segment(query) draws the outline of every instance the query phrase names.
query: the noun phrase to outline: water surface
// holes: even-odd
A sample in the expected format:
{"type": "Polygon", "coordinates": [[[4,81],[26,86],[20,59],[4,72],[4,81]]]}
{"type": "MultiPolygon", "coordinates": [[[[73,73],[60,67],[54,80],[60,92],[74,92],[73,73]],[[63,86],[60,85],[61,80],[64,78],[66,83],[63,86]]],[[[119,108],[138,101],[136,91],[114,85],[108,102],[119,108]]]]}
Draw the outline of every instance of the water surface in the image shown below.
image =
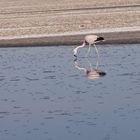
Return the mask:
{"type": "MultiPolygon", "coordinates": [[[[86,73],[75,66],[75,62],[73,60],[72,50],[75,46],[38,47],[20,48],[0,48],[0,140],[56,140],[133,140],[139,140],[140,136],[140,124],[139,126],[140,118],[140,50],[140,46],[136,44],[129,45],[106,45],[100,46],[98,45],[100,53],[100,64],[98,69],[106,73],[106,75],[102,77],[94,79],[89,79],[86,73]]],[[[78,66],[87,69],[96,68],[96,57],[95,52],[93,49],[88,60],[83,57],[86,49],[81,49],[79,53],[77,62],[78,66]]]]}

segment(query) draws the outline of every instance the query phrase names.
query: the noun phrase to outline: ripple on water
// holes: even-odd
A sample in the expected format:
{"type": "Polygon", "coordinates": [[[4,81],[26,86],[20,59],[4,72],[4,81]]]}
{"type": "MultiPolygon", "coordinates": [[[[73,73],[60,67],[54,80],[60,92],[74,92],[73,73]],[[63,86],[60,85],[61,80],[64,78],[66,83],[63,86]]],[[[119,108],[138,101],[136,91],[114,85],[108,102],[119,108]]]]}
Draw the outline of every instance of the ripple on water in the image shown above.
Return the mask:
{"type": "MultiPolygon", "coordinates": [[[[103,78],[92,80],[88,79],[85,74],[75,68],[72,56],[72,47],[57,47],[15,48],[10,48],[4,49],[0,48],[1,53],[0,68],[0,138],[5,139],[11,139],[11,135],[14,140],[32,139],[36,140],[41,139],[51,139],[55,140],[60,139],[65,139],[69,140],[73,139],[80,140],[84,140],[88,138],[90,140],[96,139],[103,140],[112,139],[114,140],[122,138],[129,140],[134,139],[139,140],[140,135],[138,131],[140,128],[139,123],[140,117],[140,105],[139,101],[140,87],[139,56],[140,48],[136,45],[129,45],[126,47],[122,45],[103,47],[99,45],[99,47],[101,54],[101,64],[100,66],[101,70],[106,71],[107,75],[103,78]],[[136,137],[133,139],[134,133],[136,137]]],[[[81,65],[90,67],[84,57],[78,57],[80,66],[81,65]]],[[[95,57],[91,58],[91,63],[95,68],[95,57]]],[[[82,51],[78,54],[82,56],[83,52],[82,51]]]]}

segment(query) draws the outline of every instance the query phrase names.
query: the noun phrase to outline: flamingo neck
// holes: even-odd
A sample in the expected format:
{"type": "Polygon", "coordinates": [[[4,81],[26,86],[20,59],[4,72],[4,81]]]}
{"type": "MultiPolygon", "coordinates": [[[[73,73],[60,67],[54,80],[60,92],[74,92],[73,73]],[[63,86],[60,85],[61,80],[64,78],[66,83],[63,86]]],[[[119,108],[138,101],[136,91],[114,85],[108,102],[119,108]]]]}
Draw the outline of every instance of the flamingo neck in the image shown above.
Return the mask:
{"type": "Polygon", "coordinates": [[[81,48],[85,46],[85,41],[83,44],[77,47],[77,49],[81,48]]]}
{"type": "Polygon", "coordinates": [[[81,48],[85,46],[85,41],[83,44],[79,46],[74,49],[74,55],[76,55],[79,48],[81,48]]]}

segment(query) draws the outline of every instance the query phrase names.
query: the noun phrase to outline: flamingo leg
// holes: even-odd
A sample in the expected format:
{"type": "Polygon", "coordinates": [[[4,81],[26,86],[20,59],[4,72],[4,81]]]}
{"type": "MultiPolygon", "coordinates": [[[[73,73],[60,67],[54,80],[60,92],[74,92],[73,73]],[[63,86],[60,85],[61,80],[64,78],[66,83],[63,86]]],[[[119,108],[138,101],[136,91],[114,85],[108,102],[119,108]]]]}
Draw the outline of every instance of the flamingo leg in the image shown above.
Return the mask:
{"type": "Polygon", "coordinates": [[[99,58],[97,58],[95,70],[98,70],[99,64],[99,58]]]}
{"type": "Polygon", "coordinates": [[[90,67],[90,70],[93,71],[93,67],[88,57],[87,59],[86,59],[90,67]]]}
{"type": "Polygon", "coordinates": [[[99,59],[99,52],[95,44],[94,45],[95,49],[98,57],[99,59]]]}
{"type": "Polygon", "coordinates": [[[89,44],[88,50],[85,56],[86,57],[88,57],[89,53],[91,49],[91,44],[89,44]]]}
{"type": "Polygon", "coordinates": [[[97,55],[97,60],[96,64],[96,68],[97,70],[99,65],[99,61],[100,55],[99,57],[99,52],[95,44],[94,45],[97,55]]]}

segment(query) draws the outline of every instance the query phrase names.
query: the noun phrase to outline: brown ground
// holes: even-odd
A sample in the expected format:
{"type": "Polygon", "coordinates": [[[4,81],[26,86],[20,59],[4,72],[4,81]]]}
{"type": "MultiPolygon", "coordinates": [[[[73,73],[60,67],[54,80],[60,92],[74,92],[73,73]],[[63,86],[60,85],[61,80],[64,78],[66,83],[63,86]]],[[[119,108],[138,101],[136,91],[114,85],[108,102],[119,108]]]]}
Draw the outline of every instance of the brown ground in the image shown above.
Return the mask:
{"type": "MultiPolygon", "coordinates": [[[[7,43],[12,45],[12,41],[6,40],[3,41],[3,38],[8,37],[32,36],[41,35],[46,35],[48,38],[42,38],[40,43],[47,44],[47,42],[56,43],[51,36],[51,41],[48,37],[50,35],[60,34],[64,37],[59,38],[61,41],[61,43],[66,42],[72,42],[72,38],[64,38],[65,34],[71,33],[76,35],[77,32],[83,32],[90,33],[96,29],[97,32],[100,28],[100,32],[105,29],[114,28],[112,29],[119,28],[128,27],[129,29],[134,27],[138,29],[137,32],[132,32],[134,31],[129,32],[128,39],[136,39],[135,41],[139,42],[140,38],[140,0],[81,0],[29,0],[31,1],[25,0],[0,0],[0,44],[2,45],[7,43]],[[44,39],[48,39],[48,41],[43,41],[44,39]]],[[[29,44],[34,44],[33,40],[27,41],[27,37],[23,43],[24,45],[29,44]]],[[[118,35],[118,32],[115,37],[121,36],[120,31],[118,35]]],[[[16,39],[17,43],[23,44],[21,39],[20,39],[19,43],[16,39]]],[[[81,39],[76,36],[73,38],[77,37],[77,41],[81,39]]],[[[56,37],[57,42],[59,42],[56,37]]],[[[106,36],[109,37],[109,34],[106,36]]],[[[105,35],[107,34],[102,34],[105,35]]]]}

